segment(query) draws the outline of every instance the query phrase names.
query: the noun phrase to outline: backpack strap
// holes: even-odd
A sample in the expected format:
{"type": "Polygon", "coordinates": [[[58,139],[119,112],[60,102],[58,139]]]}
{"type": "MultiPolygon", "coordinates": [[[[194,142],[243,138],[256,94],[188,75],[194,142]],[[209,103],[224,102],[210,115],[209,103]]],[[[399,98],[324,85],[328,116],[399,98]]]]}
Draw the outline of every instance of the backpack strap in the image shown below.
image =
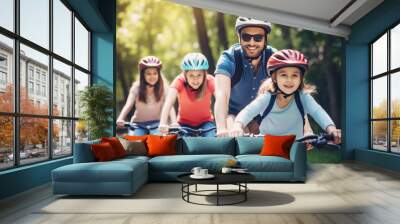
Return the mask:
{"type": "Polygon", "coordinates": [[[269,103],[267,107],[259,119],[260,122],[258,123],[262,123],[261,122],[270,112],[271,111],[276,100],[277,95],[275,93],[273,96],[272,94],[269,102],[269,103]]]}
{"type": "Polygon", "coordinates": [[[298,91],[296,91],[294,95],[296,104],[299,111],[302,117],[303,123],[303,128],[305,124],[305,114],[303,105],[300,98],[300,92],[298,91]]]}
{"type": "Polygon", "coordinates": [[[243,73],[243,63],[242,58],[241,47],[238,47],[234,49],[235,68],[235,72],[233,76],[231,78],[231,89],[240,81],[242,73],[243,73]]]}
{"type": "MultiPolygon", "coordinates": [[[[257,122],[260,124],[261,124],[262,120],[270,113],[276,100],[277,95],[271,95],[271,97],[269,103],[267,107],[261,116],[256,117],[257,122]]],[[[301,115],[303,122],[303,127],[305,124],[305,114],[303,105],[300,98],[300,94],[299,91],[296,91],[294,95],[296,105],[301,115]]]]}

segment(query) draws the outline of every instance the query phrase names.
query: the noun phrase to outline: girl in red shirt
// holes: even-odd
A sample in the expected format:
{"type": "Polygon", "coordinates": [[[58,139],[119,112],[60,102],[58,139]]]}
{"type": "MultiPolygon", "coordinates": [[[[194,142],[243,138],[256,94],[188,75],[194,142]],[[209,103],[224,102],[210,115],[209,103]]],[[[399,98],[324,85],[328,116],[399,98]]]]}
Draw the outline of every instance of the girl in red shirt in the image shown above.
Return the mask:
{"type": "MultiPolygon", "coordinates": [[[[214,118],[211,109],[211,101],[212,97],[215,93],[215,89],[214,76],[207,74],[207,70],[209,67],[207,59],[202,53],[189,53],[184,58],[181,64],[182,73],[177,76],[172,83],[168,92],[164,105],[162,109],[159,128],[160,132],[164,134],[168,133],[169,127],[167,124],[168,112],[170,111],[176,100],[178,97],[178,124],[183,127],[188,127],[194,129],[209,129],[215,127],[214,118]]],[[[201,134],[205,137],[215,136],[215,130],[214,130],[201,134]]]]}

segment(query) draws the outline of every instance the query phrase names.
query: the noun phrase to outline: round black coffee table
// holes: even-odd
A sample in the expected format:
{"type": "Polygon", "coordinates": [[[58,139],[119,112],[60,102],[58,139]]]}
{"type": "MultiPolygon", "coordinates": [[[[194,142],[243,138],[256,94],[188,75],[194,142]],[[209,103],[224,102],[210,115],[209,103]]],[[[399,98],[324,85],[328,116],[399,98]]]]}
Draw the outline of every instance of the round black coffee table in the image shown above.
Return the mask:
{"type": "Polygon", "coordinates": [[[182,199],[187,202],[190,203],[202,205],[217,205],[217,206],[238,204],[247,200],[247,193],[249,190],[246,184],[255,180],[255,178],[253,175],[246,173],[231,173],[225,174],[219,173],[213,174],[215,177],[211,179],[194,179],[190,177],[191,173],[186,174],[178,175],[177,180],[182,183],[182,199]],[[216,204],[206,204],[194,202],[190,200],[190,196],[216,197],[216,204]],[[221,197],[231,197],[234,196],[241,196],[239,200],[229,203],[221,203],[221,197]],[[216,185],[216,190],[198,190],[196,185],[216,185]],[[238,186],[237,190],[228,190],[220,189],[220,185],[234,185],[238,186]],[[196,186],[194,191],[190,191],[190,186],[194,186],[192,185],[196,186]],[[205,194],[210,192],[215,192],[215,194],[205,194]]]}

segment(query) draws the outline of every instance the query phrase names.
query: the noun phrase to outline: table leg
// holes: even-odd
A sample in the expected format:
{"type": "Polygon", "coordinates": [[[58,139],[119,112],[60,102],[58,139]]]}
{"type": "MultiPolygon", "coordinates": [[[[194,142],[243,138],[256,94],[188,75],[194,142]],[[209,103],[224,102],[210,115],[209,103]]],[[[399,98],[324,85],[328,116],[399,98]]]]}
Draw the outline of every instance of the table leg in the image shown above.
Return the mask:
{"type": "Polygon", "coordinates": [[[243,201],[247,201],[247,191],[248,193],[247,186],[247,181],[245,184],[245,200],[243,201]]]}
{"type": "Polygon", "coordinates": [[[217,206],[219,206],[219,184],[217,184],[217,206]]]}

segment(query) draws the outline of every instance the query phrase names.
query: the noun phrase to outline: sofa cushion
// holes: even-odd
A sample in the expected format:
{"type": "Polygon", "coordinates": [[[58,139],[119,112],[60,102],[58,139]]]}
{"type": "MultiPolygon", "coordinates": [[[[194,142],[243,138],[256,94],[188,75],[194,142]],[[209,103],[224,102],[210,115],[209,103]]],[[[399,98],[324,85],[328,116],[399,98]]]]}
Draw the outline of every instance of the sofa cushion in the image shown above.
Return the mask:
{"type": "Polygon", "coordinates": [[[178,154],[194,155],[203,154],[219,154],[234,155],[235,151],[235,143],[234,138],[228,137],[217,137],[219,138],[213,137],[183,137],[179,142],[180,146],[176,147],[179,149],[178,154]]]}
{"type": "Polygon", "coordinates": [[[260,153],[264,143],[264,138],[262,137],[238,137],[236,138],[237,144],[236,155],[251,154],[258,154],[260,153]]]}
{"type": "Polygon", "coordinates": [[[164,156],[154,157],[149,160],[149,170],[154,172],[155,171],[159,171],[168,172],[172,171],[177,172],[191,172],[192,167],[202,167],[208,169],[212,172],[218,171],[226,164],[229,159],[234,159],[234,157],[230,155],[221,155],[210,154],[206,155],[186,155],[164,156]]]}
{"type": "MultiPolygon", "coordinates": [[[[72,164],[60,167],[52,171],[53,177],[53,181],[64,182],[125,182],[132,181],[133,172],[142,172],[148,170],[143,168],[147,165],[145,161],[134,159],[129,160],[131,161],[123,160],[119,160],[111,161],[107,162],[83,163],[72,164]]],[[[143,173],[144,176],[148,174],[143,173]]]]}
{"type": "Polygon", "coordinates": [[[289,160],[282,157],[275,156],[271,156],[249,155],[239,155],[235,157],[238,161],[241,168],[247,168],[249,172],[292,172],[293,170],[293,163],[289,160]]]}

